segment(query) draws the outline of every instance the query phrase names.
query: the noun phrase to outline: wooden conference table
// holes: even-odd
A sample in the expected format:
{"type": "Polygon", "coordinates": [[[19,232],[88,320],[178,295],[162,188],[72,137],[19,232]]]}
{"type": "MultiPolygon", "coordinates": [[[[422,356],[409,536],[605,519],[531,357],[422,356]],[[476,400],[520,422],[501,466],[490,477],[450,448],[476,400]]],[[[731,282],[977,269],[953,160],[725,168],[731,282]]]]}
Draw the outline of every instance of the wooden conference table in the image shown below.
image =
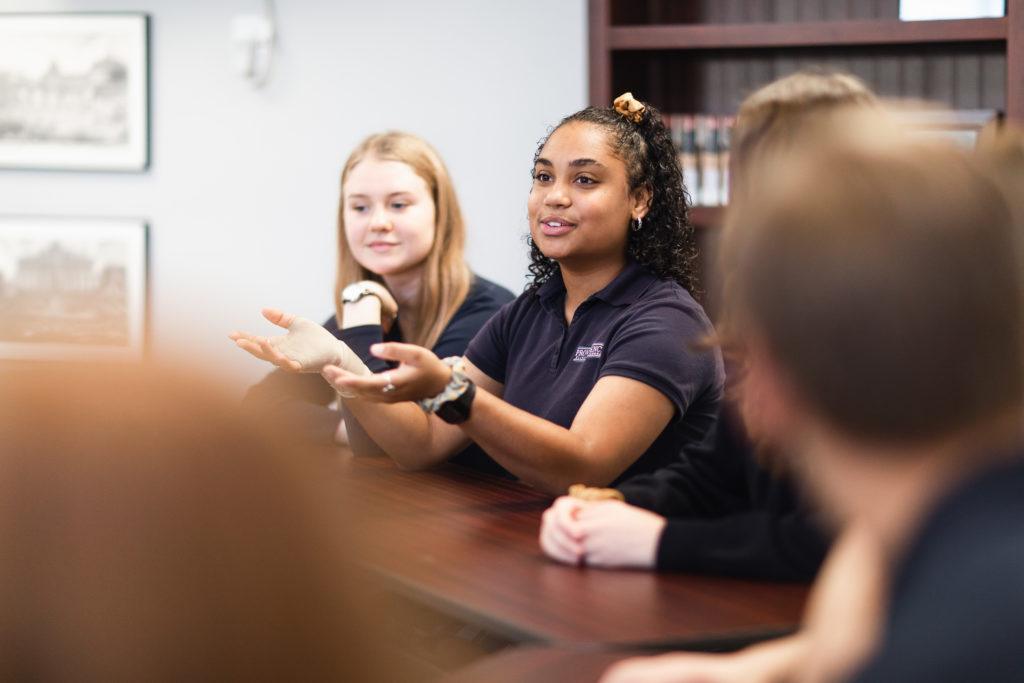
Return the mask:
{"type": "Polygon", "coordinates": [[[689,649],[700,650],[726,649],[791,630],[797,623],[807,594],[807,586],[681,574],[662,574],[646,571],[588,569],[557,564],[544,557],[537,542],[541,515],[552,499],[528,486],[453,465],[426,472],[403,472],[386,458],[356,458],[344,452],[342,468],[350,493],[364,510],[387,511],[372,522],[363,549],[365,561],[390,589],[411,601],[494,634],[514,644],[585,650],[689,649]]]}

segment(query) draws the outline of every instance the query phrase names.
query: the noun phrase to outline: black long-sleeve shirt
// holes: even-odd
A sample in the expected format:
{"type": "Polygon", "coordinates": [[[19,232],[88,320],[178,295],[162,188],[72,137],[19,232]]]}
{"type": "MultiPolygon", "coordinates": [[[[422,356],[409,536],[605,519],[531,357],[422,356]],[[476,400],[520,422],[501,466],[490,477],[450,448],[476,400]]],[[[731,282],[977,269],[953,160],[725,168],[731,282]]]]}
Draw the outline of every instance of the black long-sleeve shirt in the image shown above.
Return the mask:
{"type": "Polygon", "coordinates": [[[684,453],[679,462],[652,473],[631,478],[618,487],[629,503],[650,510],[668,519],[659,542],[656,561],[657,569],[711,573],[756,578],[803,581],[814,578],[830,544],[810,508],[800,499],[787,476],[761,466],[735,412],[726,406],[720,416],[715,439],[711,447],[684,453]]]}

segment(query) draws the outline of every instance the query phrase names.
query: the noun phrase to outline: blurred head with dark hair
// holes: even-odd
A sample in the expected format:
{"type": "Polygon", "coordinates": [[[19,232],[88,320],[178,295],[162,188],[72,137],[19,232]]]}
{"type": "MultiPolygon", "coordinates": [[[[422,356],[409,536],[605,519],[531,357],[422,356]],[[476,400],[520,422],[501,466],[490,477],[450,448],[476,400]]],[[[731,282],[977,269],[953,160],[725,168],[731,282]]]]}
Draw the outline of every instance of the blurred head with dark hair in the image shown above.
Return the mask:
{"type": "Polygon", "coordinates": [[[295,448],[280,435],[240,417],[225,394],[196,375],[123,366],[76,369],[45,367],[10,373],[0,391],[0,639],[0,676],[6,680],[378,680],[388,662],[360,596],[362,579],[345,559],[352,555],[351,512],[338,507],[344,496],[334,462],[323,454],[295,448]]]}

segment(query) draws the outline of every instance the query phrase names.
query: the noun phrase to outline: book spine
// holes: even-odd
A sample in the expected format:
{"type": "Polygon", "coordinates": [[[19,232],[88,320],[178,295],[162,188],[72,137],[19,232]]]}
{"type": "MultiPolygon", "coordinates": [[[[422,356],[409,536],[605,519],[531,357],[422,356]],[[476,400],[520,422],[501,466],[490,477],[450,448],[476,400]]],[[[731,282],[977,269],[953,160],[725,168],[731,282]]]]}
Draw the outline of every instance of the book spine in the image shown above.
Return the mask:
{"type": "Polygon", "coordinates": [[[703,144],[700,162],[701,174],[700,186],[701,190],[701,204],[707,206],[719,205],[720,175],[718,153],[718,131],[717,118],[712,116],[701,116],[700,120],[703,131],[703,144]]]}
{"type": "Polygon", "coordinates": [[[730,189],[730,151],[732,130],[735,123],[735,117],[731,116],[724,116],[719,123],[719,155],[720,181],[719,203],[725,205],[729,203],[730,189]]]}
{"type": "Polygon", "coordinates": [[[681,150],[680,159],[683,176],[684,187],[690,198],[692,203],[699,203],[699,178],[694,117],[690,115],[682,115],[680,119],[681,129],[681,150]]]}

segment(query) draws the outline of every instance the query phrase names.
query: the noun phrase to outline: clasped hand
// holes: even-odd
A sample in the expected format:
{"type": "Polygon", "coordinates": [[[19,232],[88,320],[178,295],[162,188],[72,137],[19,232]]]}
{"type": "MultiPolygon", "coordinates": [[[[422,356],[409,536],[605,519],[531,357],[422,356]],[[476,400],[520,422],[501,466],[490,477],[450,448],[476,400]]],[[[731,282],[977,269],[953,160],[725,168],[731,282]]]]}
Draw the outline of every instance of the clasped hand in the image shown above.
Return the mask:
{"type": "Polygon", "coordinates": [[[618,501],[600,501],[590,502],[567,496],[558,498],[544,514],[540,534],[540,546],[549,557],[565,563],[609,568],[618,567],[653,568],[655,564],[658,544],[666,522],[665,518],[643,509],[618,501]]]}

